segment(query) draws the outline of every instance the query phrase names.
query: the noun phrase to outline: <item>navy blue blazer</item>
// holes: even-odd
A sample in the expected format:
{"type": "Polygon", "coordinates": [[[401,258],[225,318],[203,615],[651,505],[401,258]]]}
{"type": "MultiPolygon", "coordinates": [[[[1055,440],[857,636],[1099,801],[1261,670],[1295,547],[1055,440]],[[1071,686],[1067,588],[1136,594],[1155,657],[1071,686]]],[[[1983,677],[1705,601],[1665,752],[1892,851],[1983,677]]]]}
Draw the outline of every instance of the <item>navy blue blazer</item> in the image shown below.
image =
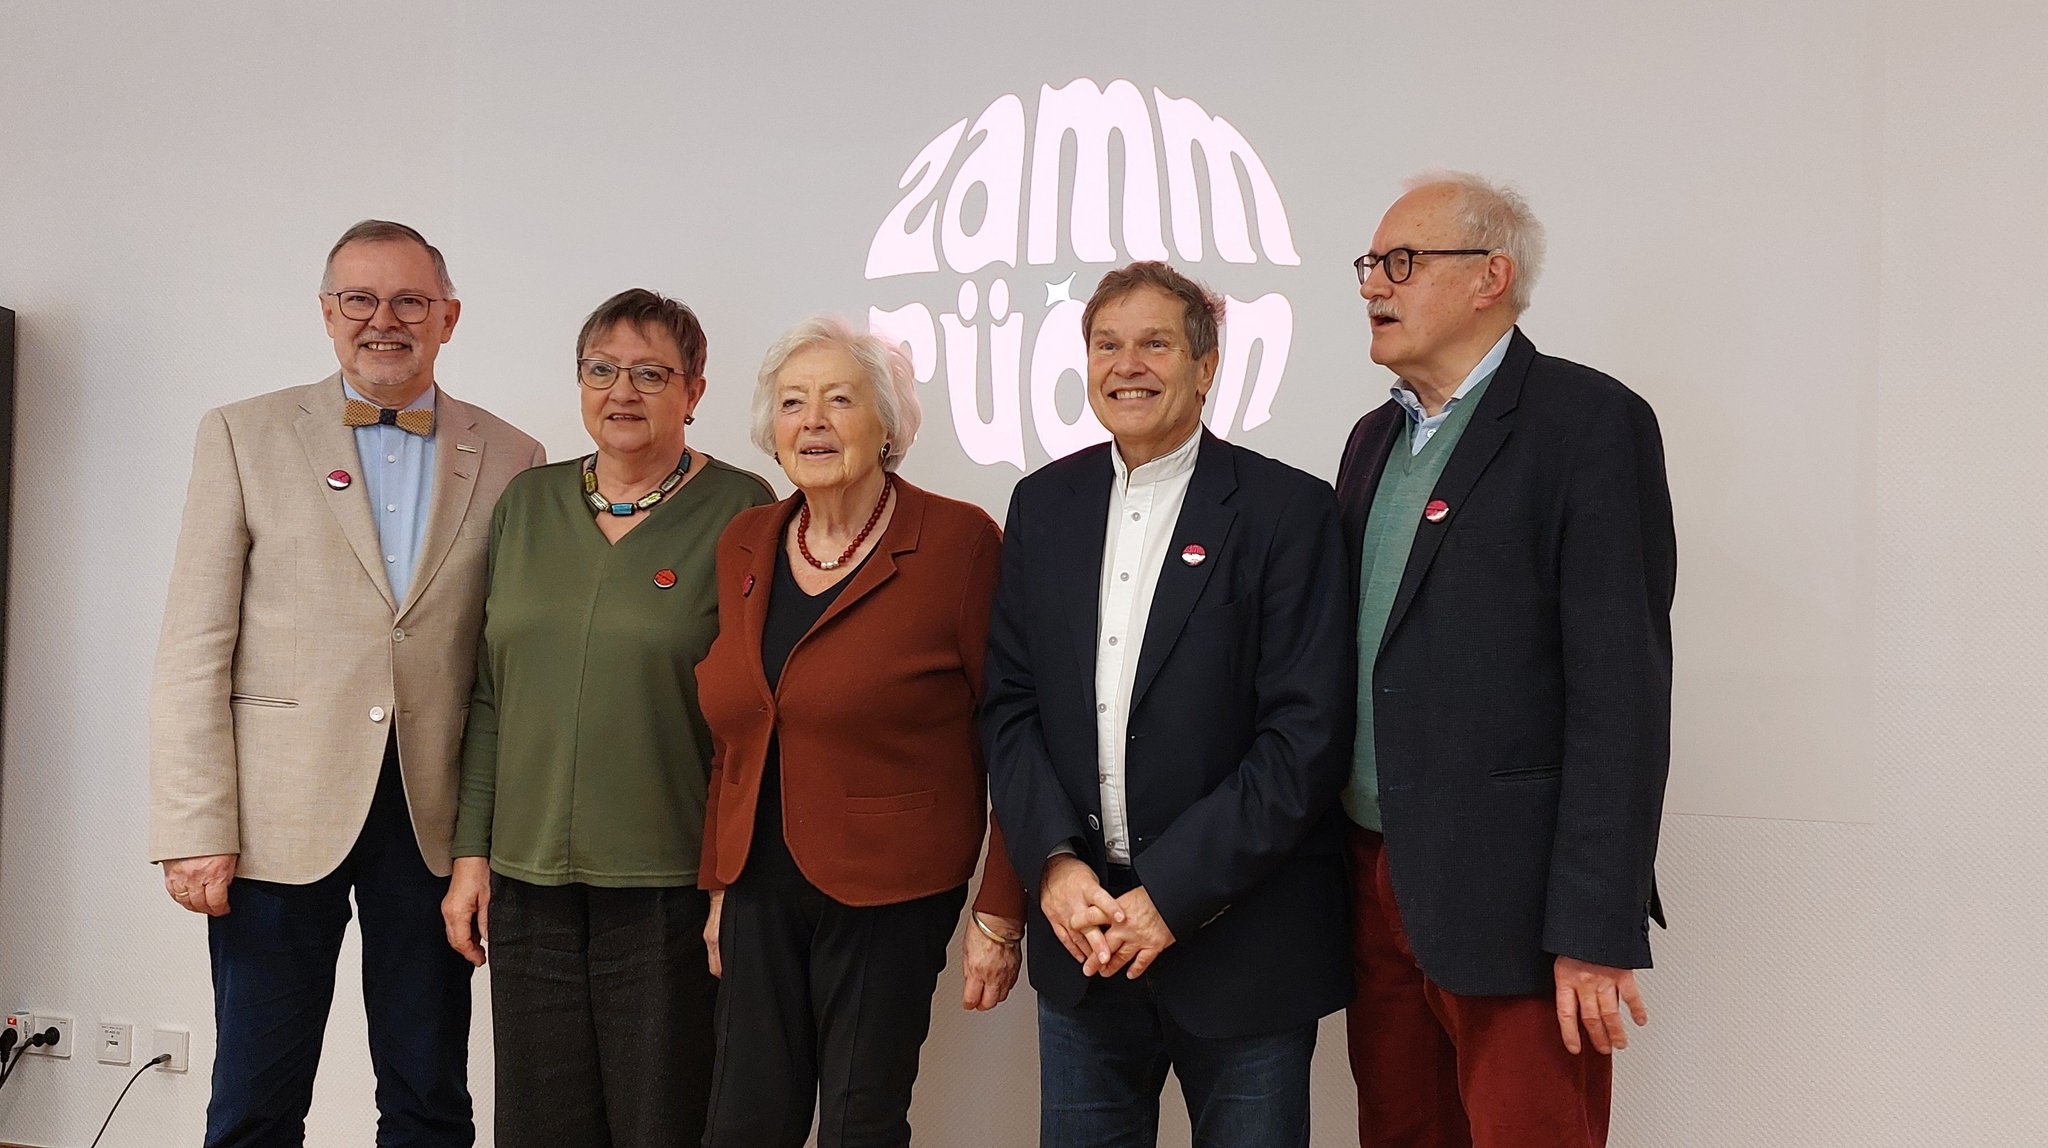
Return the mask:
{"type": "MultiPolygon", "coordinates": [[[[1127,793],[1134,869],[1177,939],[1145,975],[1176,1024],[1206,1038],[1252,1035],[1304,1023],[1342,1007],[1350,997],[1342,816],[1335,801],[1348,775],[1355,716],[1356,628],[1333,490],[1315,477],[1204,432],[1187,496],[1166,554],[1138,662],[1128,728],[1127,793]],[[1190,543],[1207,551],[1199,566],[1180,558],[1190,543]]],[[[1079,840],[1083,859],[1104,870],[1097,755],[1095,672],[1100,583],[1113,474],[1107,443],[1066,457],[1021,480],[1012,495],[991,629],[982,722],[993,804],[1019,875],[1035,891],[1048,856],[1063,843],[1079,840]]],[[[1081,1002],[1089,982],[1050,930],[1031,896],[1028,968],[1036,991],[1069,1008],[1081,1002]]]]}
{"type": "MultiPolygon", "coordinates": [[[[1420,523],[1381,645],[1360,653],[1374,691],[1374,728],[1387,859],[1406,934],[1424,974],[1446,989],[1469,996],[1549,992],[1556,953],[1620,968],[1649,966],[1648,918],[1662,919],[1652,874],[1669,758],[1672,605],[1677,549],[1658,424],[1649,404],[1614,379],[1578,364],[1543,355],[1518,331],[1431,494],[1449,508],[1440,521],[1420,523]]],[[[1338,483],[1352,584],[1359,578],[1362,537],[1379,478],[1406,416],[1391,400],[1358,421],[1344,453],[1338,483]]]]}

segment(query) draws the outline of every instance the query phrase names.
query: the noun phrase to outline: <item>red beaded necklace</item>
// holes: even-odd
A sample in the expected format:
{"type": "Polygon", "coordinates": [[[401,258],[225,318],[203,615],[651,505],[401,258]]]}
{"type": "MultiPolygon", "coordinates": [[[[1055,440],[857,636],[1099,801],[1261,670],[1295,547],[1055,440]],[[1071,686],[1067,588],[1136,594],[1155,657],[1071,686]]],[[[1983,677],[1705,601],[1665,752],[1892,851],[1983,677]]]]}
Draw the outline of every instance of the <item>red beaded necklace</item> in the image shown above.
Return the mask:
{"type": "Polygon", "coordinates": [[[798,548],[801,555],[812,567],[824,571],[832,571],[841,567],[850,560],[878,523],[887,504],[893,485],[893,474],[885,474],[884,487],[871,515],[863,527],[837,559],[827,562],[821,562],[810,552],[806,537],[811,518],[808,498],[801,508],[797,536],[798,548]]]}

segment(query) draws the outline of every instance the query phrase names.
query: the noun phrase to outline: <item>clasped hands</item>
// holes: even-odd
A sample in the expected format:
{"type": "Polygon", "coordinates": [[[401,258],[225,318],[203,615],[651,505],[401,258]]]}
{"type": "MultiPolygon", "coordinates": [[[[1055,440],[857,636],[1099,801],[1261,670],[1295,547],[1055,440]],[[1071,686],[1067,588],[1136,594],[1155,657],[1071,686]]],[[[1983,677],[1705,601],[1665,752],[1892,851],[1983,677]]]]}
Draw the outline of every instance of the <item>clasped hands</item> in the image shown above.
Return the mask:
{"type": "Polygon", "coordinates": [[[1089,865],[1074,855],[1062,854],[1047,860],[1040,885],[1040,904],[1053,933],[1088,976],[1111,976],[1123,970],[1130,979],[1139,978],[1160,954],[1175,943],[1175,937],[1158,912],[1148,892],[1141,885],[1118,897],[1111,897],[1089,865]]]}

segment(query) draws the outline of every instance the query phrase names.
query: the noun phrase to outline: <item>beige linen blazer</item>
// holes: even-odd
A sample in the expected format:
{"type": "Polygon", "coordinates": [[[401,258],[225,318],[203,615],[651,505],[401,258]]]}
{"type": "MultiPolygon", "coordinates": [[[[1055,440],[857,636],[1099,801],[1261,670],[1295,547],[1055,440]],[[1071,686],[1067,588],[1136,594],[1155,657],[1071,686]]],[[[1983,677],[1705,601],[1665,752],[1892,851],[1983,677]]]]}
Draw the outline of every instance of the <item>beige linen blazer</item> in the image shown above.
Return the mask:
{"type": "Polygon", "coordinates": [[[353,848],[372,802],[388,737],[396,733],[406,796],[422,858],[436,875],[448,874],[461,745],[487,588],[487,543],[493,507],[509,480],[545,457],[537,441],[480,408],[438,394],[432,502],[408,601],[393,600],[353,430],[342,424],[344,396],[339,373],[315,384],[277,391],[209,411],[201,420],[158,652],[150,708],[151,776],[150,860],[239,853],[238,876],[305,884],[331,873],[353,848]],[[344,489],[334,490],[328,476],[339,470],[351,477],[344,489]]]}

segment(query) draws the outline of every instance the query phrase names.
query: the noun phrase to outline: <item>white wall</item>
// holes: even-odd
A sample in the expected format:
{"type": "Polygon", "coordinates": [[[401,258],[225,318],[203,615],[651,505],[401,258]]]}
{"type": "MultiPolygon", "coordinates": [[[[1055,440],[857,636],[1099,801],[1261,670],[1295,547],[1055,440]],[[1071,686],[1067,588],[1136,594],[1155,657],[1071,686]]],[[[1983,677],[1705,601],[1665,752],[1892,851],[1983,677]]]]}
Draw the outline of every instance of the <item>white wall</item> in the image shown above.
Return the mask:
{"type": "MultiPolygon", "coordinates": [[[[692,442],[751,465],[739,418],[755,361],[772,334],[805,311],[950,301],[956,280],[866,282],[861,260],[912,155],[954,120],[1082,75],[1195,98],[1245,132],[1281,189],[1302,264],[1195,268],[1235,294],[1284,291],[1294,304],[1294,348],[1272,422],[1239,439],[1328,476],[1344,427],[1385,382],[1366,362],[1349,269],[1400,174],[1430,164],[1472,165],[1520,180],[1552,228],[1552,261],[1527,327],[1542,346],[1612,371],[1653,399],[1665,421],[1681,535],[1679,727],[1660,875],[1675,920],[1645,981],[1655,1017],[1617,1073],[1617,1146],[2048,1144],[2043,821],[2043,729],[2048,405],[2031,349],[2032,271],[2048,259],[2046,97],[2027,77],[2048,40],[2048,15],[2032,3],[1600,4],[1475,2],[1248,12],[1218,2],[923,12],[920,5],[703,12],[620,4],[595,17],[443,1],[346,9],[0,3],[0,303],[21,312],[21,370],[0,829],[0,1004],[193,1028],[195,1072],[140,1081],[103,1144],[197,1143],[211,1035],[203,926],[167,903],[141,856],[147,678],[193,426],[204,407],[331,370],[311,299],[320,253],[345,224],[369,214],[412,221],[447,249],[467,310],[443,362],[449,387],[539,433],[558,457],[581,449],[563,368],[576,321],[610,290],[645,283],[691,299],[712,331],[713,398],[692,442]]],[[[1031,1144],[1036,1081],[1029,1000],[963,1018],[946,982],[915,1116],[924,1144],[1031,1144]]],[[[27,1063],[0,1098],[0,1142],[84,1146],[125,1074],[77,1057],[27,1063]]],[[[311,1124],[313,1145],[363,1143],[373,1115],[353,972],[345,972],[311,1124]]],[[[993,502],[1016,472],[972,467],[953,440],[939,389],[912,477],[993,502]]],[[[1346,1143],[1348,1081],[1334,1024],[1319,1061],[1317,1145],[1346,1143]]],[[[488,1127],[489,1035],[481,1024],[472,1073],[488,1127]]],[[[1033,268],[1007,273],[1036,323],[1033,268]]]]}

